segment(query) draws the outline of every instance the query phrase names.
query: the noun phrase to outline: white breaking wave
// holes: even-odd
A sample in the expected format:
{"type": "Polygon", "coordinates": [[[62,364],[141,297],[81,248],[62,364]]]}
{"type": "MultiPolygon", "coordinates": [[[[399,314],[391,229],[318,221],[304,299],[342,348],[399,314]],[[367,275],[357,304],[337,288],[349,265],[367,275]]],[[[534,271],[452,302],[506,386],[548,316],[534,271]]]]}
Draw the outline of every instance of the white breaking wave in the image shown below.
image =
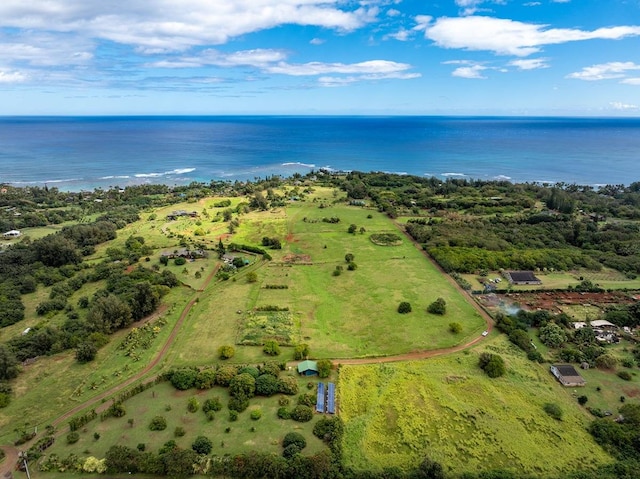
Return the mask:
{"type": "Polygon", "coordinates": [[[282,166],[301,166],[309,168],[314,168],[317,166],[313,164],[307,164],[300,162],[285,162],[287,163],[282,163],[282,166]]]}
{"type": "Polygon", "coordinates": [[[498,175],[494,177],[494,179],[501,180],[507,180],[507,181],[512,179],[511,177],[504,175],[498,175]]]}
{"type": "Polygon", "coordinates": [[[462,177],[467,176],[466,174],[462,173],[442,173],[441,176],[448,177],[462,177]]]}
{"type": "Polygon", "coordinates": [[[152,173],[140,173],[132,175],[137,178],[151,178],[164,176],[171,175],[179,175],[188,173],[192,172],[196,170],[196,168],[183,168],[179,169],[176,169],[159,173],[156,172],[152,173]]]}

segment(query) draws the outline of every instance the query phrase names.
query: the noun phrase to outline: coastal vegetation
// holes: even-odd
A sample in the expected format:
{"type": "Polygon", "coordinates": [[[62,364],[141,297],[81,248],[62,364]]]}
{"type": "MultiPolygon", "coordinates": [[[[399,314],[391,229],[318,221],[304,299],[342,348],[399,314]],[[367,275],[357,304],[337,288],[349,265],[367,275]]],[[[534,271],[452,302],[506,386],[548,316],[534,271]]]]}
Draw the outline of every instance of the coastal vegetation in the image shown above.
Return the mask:
{"type": "Polygon", "coordinates": [[[156,475],[202,474],[257,478],[276,470],[283,477],[602,477],[637,477],[640,454],[634,434],[640,389],[638,376],[640,309],[636,300],[640,287],[640,185],[593,188],[564,184],[548,185],[432,178],[372,173],[319,171],[286,179],[273,177],[253,182],[215,182],[176,187],[149,185],[70,194],[51,188],[5,186],[0,195],[0,224],[21,234],[2,241],[0,271],[0,443],[24,445],[36,464],[35,476],[50,471],[118,474],[135,471],[156,475]],[[581,364],[587,385],[577,394],[560,386],[548,371],[550,362],[581,364]],[[338,415],[313,414],[318,382],[337,383],[338,415]],[[606,320],[616,328],[615,341],[599,340],[590,324],[576,330],[573,321],[606,320]],[[505,273],[524,269],[541,278],[539,285],[514,285],[505,273]],[[311,379],[295,374],[296,361],[314,359],[319,375],[311,379]]]}

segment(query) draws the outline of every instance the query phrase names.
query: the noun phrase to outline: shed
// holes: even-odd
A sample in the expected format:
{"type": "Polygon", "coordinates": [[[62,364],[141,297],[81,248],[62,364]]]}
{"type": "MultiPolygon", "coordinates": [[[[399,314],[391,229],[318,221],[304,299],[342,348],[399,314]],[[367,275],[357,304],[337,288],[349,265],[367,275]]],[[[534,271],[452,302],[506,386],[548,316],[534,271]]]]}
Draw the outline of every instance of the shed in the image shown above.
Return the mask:
{"type": "Polygon", "coordinates": [[[299,374],[306,376],[318,375],[317,362],[309,360],[305,360],[298,364],[297,369],[299,374]]]}
{"type": "Polygon", "coordinates": [[[585,386],[586,382],[580,375],[572,365],[566,364],[560,364],[556,365],[551,365],[550,369],[551,373],[555,376],[562,385],[570,387],[585,386]]]}
{"type": "Polygon", "coordinates": [[[533,271],[513,271],[509,272],[505,272],[505,276],[511,284],[518,285],[538,285],[542,284],[542,281],[534,275],[533,271]]]}

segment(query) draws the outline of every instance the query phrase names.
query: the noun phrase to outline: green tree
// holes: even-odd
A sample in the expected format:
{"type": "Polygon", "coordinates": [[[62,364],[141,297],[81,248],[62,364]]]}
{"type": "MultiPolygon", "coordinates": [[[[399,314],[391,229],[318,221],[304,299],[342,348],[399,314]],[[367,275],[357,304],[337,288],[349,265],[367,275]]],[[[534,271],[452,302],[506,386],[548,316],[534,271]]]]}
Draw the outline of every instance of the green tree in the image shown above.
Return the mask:
{"type": "Polygon", "coordinates": [[[253,283],[257,282],[258,278],[257,273],[254,271],[250,271],[252,272],[247,273],[246,278],[248,283],[253,283]]]}
{"type": "Polygon", "coordinates": [[[226,365],[217,369],[216,374],[216,384],[224,387],[228,387],[232,378],[237,375],[237,370],[236,366],[230,365],[226,365]]]}
{"type": "Polygon", "coordinates": [[[216,374],[214,369],[208,368],[202,370],[198,372],[196,378],[194,382],[194,386],[198,389],[208,389],[212,388],[215,384],[215,378],[216,374]]]}
{"type": "Polygon", "coordinates": [[[181,368],[172,371],[170,375],[170,381],[173,386],[177,389],[182,390],[186,390],[194,387],[195,382],[198,375],[198,370],[193,368],[181,368]]]}
{"type": "Polygon", "coordinates": [[[491,378],[496,378],[502,376],[506,371],[505,363],[502,357],[498,355],[484,352],[480,355],[479,360],[479,364],[480,368],[484,370],[487,375],[491,378]]]}
{"type": "Polygon", "coordinates": [[[296,444],[299,448],[301,450],[305,448],[307,444],[305,438],[300,433],[296,432],[290,432],[285,435],[282,444],[284,448],[292,444],[296,444]]]}
{"type": "Polygon", "coordinates": [[[18,362],[15,356],[11,350],[4,344],[0,344],[0,380],[9,380],[17,377],[19,371],[18,366],[18,362]]]}
{"type": "Polygon", "coordinates": [[[210,439],[205,436],[197,436],[192,444],[192,448],[196,453],[206,455],[210,453],[212,449],[212,443],[210,439]]]}
{"type": "Polygon", "coordinates": [[[80,363],[86,363],[94,360],[97,354],[97,347],[93,343],[89,342],[82,342],[77,347],[75,356],[77,361],[80,363]]]}
{"type": "Polygon", "coordinates": [[[247,373],[241,373],[231,379],[228,390],[231,397],[241,397],[250,398],[255,395],[256,385],[256,379],[251,375],[247,373]]]}
{"type": "Polygon", "coordinates": [[[278,392],[278,379],[272,375],[268,374],[261,374],[255,381],[255,394],[261,396],[271,396],[278,392]]]}
{"type": "Polygon", "coordinates": [[[427,311],[432,314],[443,315],[446,313],[446,303],[444,299],[442,298],[438,298],[438,299],[429,305],[427,311]]]}
{"type": "Polygon", "coordinates": [[[541,339],[542,343],[549,347],[557,348],[567,341],[567,336],[563,328],[555,323],[550,322],[540,328],[539,333],[540,341],[541,339]]]}
{"type": "Polygon", "coordinates": [[[294,359],[297,360],[301,360],[308,357],[310,353],[310,349],[308,344],[297,344],[294,350],[294,359]]]}
{"type": "Polygon", "coordinates": [[[317,360],[318,373],[320,378],[325,378],[329,377],[331,370],[331,369],[333,365],[331,361],[327,359],[322,359],[318,361],[317,360]]]}
{"type": "Polygon", "coordinates": [[[350,263],[353,262],[355,257],[354,254],[350,253],[347,253],[345,256],[345,261],[346,263],[350,263]]]}
{"type": "Polygon", "coordinates": [[[115,295],[110,294],[106,296],[97,298],[93,301],[88,311],[86,321],[92,330],[110,334],[119,329],[129,326],[132,321],[132,314],[130,306],[115,295]]]}
{"type": "Polygon", "coordinates": [[[280,348],[277,342],[273,340],[269,340],[267,341],[266,341],[263,348],[263,352],[268,355],[272,356],[276,356],[280,354],[280,348]]]}
{"type": "Polygon", "coordinates": [[[462,331],[462,327],[461,323],[457,322],[451,322],[453,323],[449,323],[449,328],[450,332],[454,334],[458,334],[462,331]]]}
{"type": "Polygon", "coordinates": [[[149,425],[149,429],[153,431],[160,431],[166,429],[167,425],[167,423],[166,419],[162,416],[157,416],[153,417],[149,425]]]}
{"type": "Polygon", "coordinates": [[[355,224],[351,224],[348,228],[348,233],[353,234],[355,234],[357,231],[357,225],[355,224]]]}

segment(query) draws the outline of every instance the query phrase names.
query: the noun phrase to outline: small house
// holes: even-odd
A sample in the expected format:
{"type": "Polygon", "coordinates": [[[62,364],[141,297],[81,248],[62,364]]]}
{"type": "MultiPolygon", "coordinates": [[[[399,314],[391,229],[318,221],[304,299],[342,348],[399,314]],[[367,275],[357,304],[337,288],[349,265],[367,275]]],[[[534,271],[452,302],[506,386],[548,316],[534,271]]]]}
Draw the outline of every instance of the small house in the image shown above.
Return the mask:
{"type": "Polygon", "coordinates": [[[558,380],[561,384],[568,387],[572,387],[585,386],[586,382],[580,375],[572,365],[566,364],[560,364],[556,365],[551,365],[550,371],[558,380]]]}
{"type": "Polygon", "coordinates": [[[516,285],[538,285],[542,284],[542,281],[534,275],[534,273],[530,271],[511,271],[504,274],[506,278],[511,284],[516,285]]]}
{"type": "Polygon", "coordinates": [[[298,364],[297,369],[299,374],[306,376],[318,375],[318,370],[316,361],[306,360],[298,364]]]}

